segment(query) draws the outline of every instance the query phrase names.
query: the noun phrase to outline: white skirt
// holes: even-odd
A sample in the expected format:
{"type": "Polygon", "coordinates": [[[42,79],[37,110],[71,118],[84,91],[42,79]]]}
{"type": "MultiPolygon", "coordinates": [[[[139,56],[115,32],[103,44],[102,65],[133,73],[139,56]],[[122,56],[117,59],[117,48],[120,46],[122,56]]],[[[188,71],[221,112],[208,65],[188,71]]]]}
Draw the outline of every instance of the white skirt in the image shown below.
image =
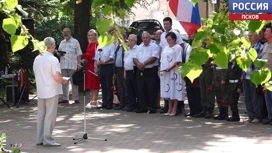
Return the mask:
{"type": "Polygon", "coordinates": [[[184,90],[183,81],[180,72],[174,69],[169,72],[160,72],[160,90],[161,98],[175,100],[181,101],[184,100],[183,95],[184,90]]]}

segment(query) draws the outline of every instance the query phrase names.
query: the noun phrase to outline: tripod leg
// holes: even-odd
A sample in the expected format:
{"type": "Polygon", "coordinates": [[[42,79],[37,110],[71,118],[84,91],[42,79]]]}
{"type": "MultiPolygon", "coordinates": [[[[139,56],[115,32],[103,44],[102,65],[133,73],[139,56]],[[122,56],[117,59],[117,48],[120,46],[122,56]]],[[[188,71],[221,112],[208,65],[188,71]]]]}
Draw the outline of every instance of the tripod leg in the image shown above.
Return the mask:
{"type": "Polygon", "coordinates": [[[31,99],[28,101],[30,102],[36,98],[38,96],[36,95],[31,99]]]}
{"type": "Polygon", "coordinates": [[[76,144],[83,141],[85,139],[81,138],[79,139],[75,142],[73,143],[76,144]]]}
{"type": "Polygon", "coordinates": [[[107,141],[107,139],[99,138],[87,138],[90,140],[96,140],[107,141]]]}
{"type": "Polygon", "coordinates": [[[28,82],[26,81],[23,87],[22,91],[20,95],[20,97],[17,103],[16,107],[18,108],[21,102],[22,98],[23,95],[28,82]]]}
{"type": "Polygon", "coordinates": [[[75,141],[79,140],[84,138],[73,138],[74,142],[75,141]]]}
{"type": "Polygon", "coordinates": [[[4,99],[0,98],[1,101],[9,108],[10,108],[10,105],[6,103],[4,99]]]}

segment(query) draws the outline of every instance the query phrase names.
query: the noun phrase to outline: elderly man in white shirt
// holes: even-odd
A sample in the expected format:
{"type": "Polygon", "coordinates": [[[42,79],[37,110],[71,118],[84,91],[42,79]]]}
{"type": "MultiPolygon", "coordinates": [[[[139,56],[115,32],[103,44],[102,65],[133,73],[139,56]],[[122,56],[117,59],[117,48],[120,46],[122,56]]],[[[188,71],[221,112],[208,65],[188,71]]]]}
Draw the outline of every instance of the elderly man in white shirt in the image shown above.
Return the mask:
{"type": "Polygon", "coordinates": [[[124,74],[126,85],[127,93],[127,97],[129,104],[128,112],[132,112],[136,110],[137,106],[136,100],[137,96],[137,92],[136,75],[136,71],[134,68],[133,57],[134,55],[137,50],[138,45],[136,45],[137,41],[137,36],[134,34],[130,34],[128,38],[128,46],[129,48],[127,52],[125,52],[124,61],[124,70],[125,68],[124,74]]]}
{"type": "MultiPolygon", "coordinates": [[[[72,76],[76,70],[80,68],[80,61],[82,53],[79,42],[74,38],[71,35],[71,30],[68,28],[64,28],[63,30],[63,34],[64,40],[62,40],[59,46],[59,51],[63,51],[67,53],[64,56],[60,57],[60,63],[62,74],[63,76],[68,77],[72,77],[72,76]]],[[[73,84],[71,81],[72,87],[72,99],[73,99],[75,103],[79,103],[79,93],[78,86],[73,84]]],[[[59,103],[68,103],[69,101],[69,84],[65,85],[63,85],[63,94],[62,101],[59,103]]]]}
{"type": "Polygon", "coordinates": [[[113,66],[114,66],[115,50],[116,49],[114,43],[113,43],[109,45],[102,48],[103,47],[98,46],[98,48],[96,52],[95,59],[97,63],[100,79],[101,86],[102,90],[102,101],[103,99],[102,107],[100,108],[112,109],[113,105],[113,93],[111,89],[112,89],[113,66]]]}
{"type": "Polygon", "coordinates": [[[37,90],[38,102],[38,106],[37,129],[37,145],[60,146],[60,144],[56,143],[54,138],[52,136],[52,132],[55,125],[57,113],[58,101],[58,95],[62,93],[62,88],[61,84],[66,84],[67,80],[62,78],[60,66],[58,59],[52,54],[55,52],[55,41],[52,37],[48,37],[44,39],[44,41],[47,47],[47,51],[43,54],[36,57],[34,61],[33,68],[35,76],[37,90]]]}
{"type": "Polygon", "coordinates": [[[144,32],[142,33],[142,37],[143,43],[137,47],[137,52],[135,52],[133,60],[138,69],[137,74],[137,79],[138,97],[139,95],[138,102],[138,107],[136,111],[136,113],[143,113],[148,111],[149,114],[156,113],[156,104],[157,92],[157,88],[153,87],[157,87],[158,81],[157,76],[158,78],[158,64],[159,52],[159,48],[156,44],[151,42],[151,38],[149,33],[148,32],[144,32]],[[149,108],[149,112],[148,110],[147,108],[149,108]]]}

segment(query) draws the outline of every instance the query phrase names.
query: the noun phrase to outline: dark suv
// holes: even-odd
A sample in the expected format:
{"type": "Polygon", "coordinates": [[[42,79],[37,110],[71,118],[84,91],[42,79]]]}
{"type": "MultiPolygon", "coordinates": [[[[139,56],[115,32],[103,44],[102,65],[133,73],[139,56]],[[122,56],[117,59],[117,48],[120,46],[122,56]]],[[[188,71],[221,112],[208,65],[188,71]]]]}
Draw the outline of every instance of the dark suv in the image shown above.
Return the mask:
{"type": "Polygon", "coordinates": [[[133,23],[129,26],[130,32],[130,34],[136,34],[137,36],[137,40],[138,38],[137,43],[138,45],[142,42],[141,37],[142,32],[145,31],[149,32],[151,35],[155,35],[154,34],[157,30],[161,30],[164,31],[164,30],[161,24],[158,20],[154,19],[142,19],[144,20],[139,20],[132,22],[133,23]]]}

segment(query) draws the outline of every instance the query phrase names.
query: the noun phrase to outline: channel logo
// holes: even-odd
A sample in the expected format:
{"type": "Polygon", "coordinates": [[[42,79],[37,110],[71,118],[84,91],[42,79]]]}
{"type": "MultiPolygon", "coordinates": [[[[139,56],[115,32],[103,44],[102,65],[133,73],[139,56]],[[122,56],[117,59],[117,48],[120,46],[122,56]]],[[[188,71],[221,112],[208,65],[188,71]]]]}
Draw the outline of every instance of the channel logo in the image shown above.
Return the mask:
{"type": "Polygon", "coordinates": [[[272,20],[272,0],[229,0],[229,19],[232,20],[272,20]]]}

